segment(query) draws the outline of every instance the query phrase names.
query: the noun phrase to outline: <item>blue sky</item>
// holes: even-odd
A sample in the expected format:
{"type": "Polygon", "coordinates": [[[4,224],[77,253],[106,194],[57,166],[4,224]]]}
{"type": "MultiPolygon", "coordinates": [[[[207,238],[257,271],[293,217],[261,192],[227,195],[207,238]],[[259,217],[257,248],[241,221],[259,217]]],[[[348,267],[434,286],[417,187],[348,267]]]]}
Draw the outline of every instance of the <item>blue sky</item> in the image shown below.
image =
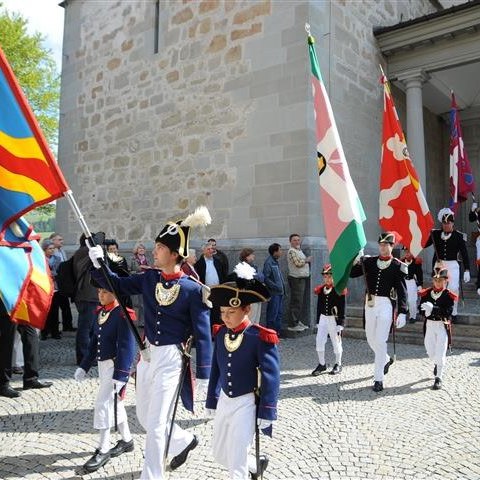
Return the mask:
{"type": "Polygon", "coordinates": [[[44,46],[51,50],[56,61],[59,73],[61,69],[62,45],[63,35],[64,9],[58,5],[61,0],[0,0],[6,10],[19,13],[28,20],[28,27],[29,33],[39,32],[45,37],[44,46]]]}

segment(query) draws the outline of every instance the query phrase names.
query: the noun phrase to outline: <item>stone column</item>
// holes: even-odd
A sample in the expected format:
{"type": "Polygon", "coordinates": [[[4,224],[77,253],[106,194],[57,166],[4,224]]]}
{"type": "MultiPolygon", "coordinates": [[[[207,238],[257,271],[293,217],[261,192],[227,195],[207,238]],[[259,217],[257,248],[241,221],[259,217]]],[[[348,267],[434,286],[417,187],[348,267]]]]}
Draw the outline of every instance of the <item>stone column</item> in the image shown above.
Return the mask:
{"type": "Polygon", "coordinates": [[[422,86],[424,82],[428,80],[427,74],[420,69],[415,71],[406,72],[396,77],[405,85],[406,91],[407,119],[407,130],[406,137],[408,149],[419,177],[423,192],[426,198],[426,168],[425,147],[424,132],[423,113],[422,86]]]}

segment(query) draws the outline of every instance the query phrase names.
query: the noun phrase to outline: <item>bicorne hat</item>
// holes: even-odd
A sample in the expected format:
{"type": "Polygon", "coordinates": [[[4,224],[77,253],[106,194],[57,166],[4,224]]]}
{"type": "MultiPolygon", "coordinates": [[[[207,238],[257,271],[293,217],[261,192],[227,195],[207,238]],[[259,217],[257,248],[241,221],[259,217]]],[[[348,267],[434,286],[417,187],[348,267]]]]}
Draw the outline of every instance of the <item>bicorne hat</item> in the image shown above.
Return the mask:
{"type": "Polygon", "coordinates": [[[442,267],[435,267],[433,273],[432,278],[443,278],[448,279],[448,271],[446,268],[442,267]]]}
{"type": "Polygon", "coordinates": [[[379,243],[388,243],[392,245],[396,244],[395,243],[400,241],[400,235],[395,232],[391,231],[387,232],[383,232],[379,235],[378,242],[379,243]]]}
{"type": "Polygon", "coordinates": [[[332,275],[333,273],[331,264],[325,264],[323,267],[321,274],[323,275],[328,274],[332,275]]]}
{"type": "Polygon", "coordinates": [[[209,300],[216,306],[221,306],[238,307],[260,302],[266,302],[271,297],[268,289],[264,284],[254,277],[255,273],[255,269],[245,262],[241,262],[235,266],[234,271],[236,277],[235,281],[228,282],[211,287],[209,300]]]}
{"type": "Polygon", "coordinates": [[[438,217],[437,215],[438,220],[442,223],[454,222],[454,212],[449,208],[442,208],[438,213],[438,217]]]}
{"type": "Polygon", "coordinates": [[[190,231],[192,227],[203,226],[209,225],[211,222],[211,217],[208,210],[204,205],[196,209],[195,212],[189,215],[183,220],[175,222],[168,222],[163,228],[156,238],[154,242],[164,244],[171,250],[179,253],[182,258],[187,258],[188,256],[190,231]]]}

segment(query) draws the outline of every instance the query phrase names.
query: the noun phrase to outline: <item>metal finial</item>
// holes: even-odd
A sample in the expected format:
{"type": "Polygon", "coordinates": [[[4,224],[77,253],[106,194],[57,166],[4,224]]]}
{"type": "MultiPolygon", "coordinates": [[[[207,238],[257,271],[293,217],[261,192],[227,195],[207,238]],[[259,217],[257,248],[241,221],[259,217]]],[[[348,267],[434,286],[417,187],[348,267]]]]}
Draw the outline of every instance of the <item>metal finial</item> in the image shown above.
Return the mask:
{"type": "Polygon", "coordinates": [[[305,23],[305,30],[308,35],[311,35],[310,26],[310,24],[309,23],[305,23]]]}

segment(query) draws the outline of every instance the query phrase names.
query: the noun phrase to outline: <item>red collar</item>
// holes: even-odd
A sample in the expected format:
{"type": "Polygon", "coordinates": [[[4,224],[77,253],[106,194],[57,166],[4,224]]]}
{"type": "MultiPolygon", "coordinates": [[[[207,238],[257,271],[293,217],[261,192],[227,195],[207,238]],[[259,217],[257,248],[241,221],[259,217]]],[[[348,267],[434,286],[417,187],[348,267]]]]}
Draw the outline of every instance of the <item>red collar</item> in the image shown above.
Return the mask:
{"type": "Polygon", "coordinates": [[[97,313],[99,313],[101,311],[109,312],[115,308],[118,304],[114,301],[106,305],[101,305],[97,307],[96,312],[97,313]]]}
{"type": "Polygon", "coordinates": [[[444,290],[444,288],[437,289],[433,288],[433,291],[436,293],[438,293],[444,290]]]}
{"type": "Polygon", "coordinates": [[[248,319],[243,320],[236,328],[230,330],[234,333],[238,333],[242,331],[249,326],[250,322],[251,321],[248,319]]]}
{"type": "Polygon", "coordinates": [[[393,258],[392,257],[390,254],[390,256],[382,257],[384,256],[379,256],[378,258],[382,261],[387,261],[393,258]]]}
{"type": "Polygon", "coordinates": [[[181,278],[184,274],[183,271],[180,270],[179,272],[175,272],[171,274],[168,274],[162,271],[161,274],[161,275],[166,281],[173,280],[181,278]]]}

